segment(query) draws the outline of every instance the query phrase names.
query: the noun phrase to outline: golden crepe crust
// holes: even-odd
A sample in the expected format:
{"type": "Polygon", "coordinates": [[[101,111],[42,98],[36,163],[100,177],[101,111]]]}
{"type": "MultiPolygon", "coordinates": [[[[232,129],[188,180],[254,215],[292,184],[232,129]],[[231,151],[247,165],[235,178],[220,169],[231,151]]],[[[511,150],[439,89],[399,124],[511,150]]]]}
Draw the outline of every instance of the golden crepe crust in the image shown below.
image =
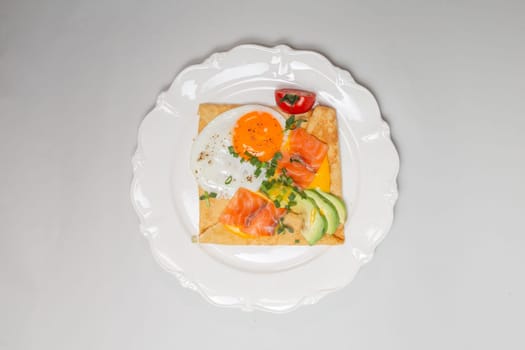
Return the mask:
{"type": "MultiPolygon", "coordinates": [[[[229,231],[221,224],[216,221],[213,225],[208,227],[199,235],[199,243],[208,243],[234,245],[308,245],[301,232],[303,221],[300,215],[292,213],[288,213],[284,219],[284,223],[292,227],[294,232],[288,232],[281,234],[276,234],[272,236],[263,236],[255,238],[243,238],[229,231]]],[[[328,245],[344,244],[344,238],[335,235],[325,235],[315,244],[328,245]]]]}
{"type": "Polygon", "coordinates": [[[341,164],[339,150],[339,145],[337,119],[335,110],[331,108],[323,106],[318,106],[313,111],[312,115],[304,125],[307,131],[328,145],[328,159],[330,166],[330,177],[331,179],[330,192],[340,197],[342,193],[341,164]]]}
{"type": "MultiPolygon", "coordinates": [[[[299,215],[289,212],[284,218],[284,223],[292,227],[293,231],[271,236],[265,236],[254,238],[243,238],[231,232],[218,222],[220,215],[228,203],[228,199],[221,199],[209,198],[209,206],[206,201],[201,200],[199,206],[199,242],[232,245],[308,245],[301,233],[303,222],[299,215]]],[[[310,133],[328,145],[328,160],[330,165],[331,179],[330,191],[340,197],[342,191],[341,170],[336,111],[330,107],[318,106],[312,110],[295,118],[308,120],[301,125],[310,133]]],[[[199,105],[199,132],[210,122],[221,113],[239,106],[235,104],[217,104],[207,103],[199,105]]],[[[335,245],[344,243],[344,225],[340,226],[333,235],[324,235],[315,245],[335,245]]],[[[199,186],[199,196],[203,194],[203,190],[199,186]]]]}
{"type": "MultiPolygon", "coordinates": [[[[200,241],[202,241],[202,233],[209,228],[217,224],[220,215],[228,203],[228,199],[218,199],[210,198],[208,202],[203,200],[199,201],[199,231],[201,234],[200,241]]],[[[198,109],[199,119],[198,131],[200,133],[205,126],[220,114],[234,108],[238,107],[240,105],[232,104],[215,104],[207,103],[205,104],[200,104],[198,109]]],[[[199,196],[204,195],[204,190],[199,187],[199,196]]]]}
{"type": "MultiPolygon", "coordinates": [[[[342,186],[341,163],[339,149],[338,129],[336,112],[333,108],[322,106],[317,106],[313,111],[313,112],[307,123],[304,124],[307,131],[328,145],[328,159],[330,166],[330,192],[340,197],[342,196],[342,186]]],[[[343,225],[336,230],[334,234],[339,239],[344,240],[344,232],[343,225]]]]}
{"type": "Polygon", "coordinates": [[[232,104],[216,104],[206,103],[204,104],[200,104],[198,109],[199,119],[198,132],[200,133],[204,127],[216,117],[220,114],[234,108],[238,107],[240,105],[232,104]]]}

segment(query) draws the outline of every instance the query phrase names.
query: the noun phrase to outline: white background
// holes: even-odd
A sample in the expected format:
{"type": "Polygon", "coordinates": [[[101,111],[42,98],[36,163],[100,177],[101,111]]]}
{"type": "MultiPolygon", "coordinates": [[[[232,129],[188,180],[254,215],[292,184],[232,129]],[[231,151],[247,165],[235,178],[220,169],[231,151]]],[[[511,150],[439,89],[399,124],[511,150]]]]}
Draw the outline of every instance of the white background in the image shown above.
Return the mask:
{"type": "Polygon", "coordinates": [[[0,349],[182,349],[213,348],[240,349],[524,349],[525,299],[525,133],[525,4],[519,1],[323,1],[308,6],[304,1],[103,1],[0,1],[0,349]],[[130,205],[131,156],[135,150],[138,124],[153,105],[156,97],[183,67],[241,43],[284,44],[322,52],[337,65],[349,70],[376,95],[401,156],[400,193],[393,228],[371,263],[364,268],[350,286],[312,306],[282,315],[214,308],[156,265],[138,228],[138,220],[130,205]]]}

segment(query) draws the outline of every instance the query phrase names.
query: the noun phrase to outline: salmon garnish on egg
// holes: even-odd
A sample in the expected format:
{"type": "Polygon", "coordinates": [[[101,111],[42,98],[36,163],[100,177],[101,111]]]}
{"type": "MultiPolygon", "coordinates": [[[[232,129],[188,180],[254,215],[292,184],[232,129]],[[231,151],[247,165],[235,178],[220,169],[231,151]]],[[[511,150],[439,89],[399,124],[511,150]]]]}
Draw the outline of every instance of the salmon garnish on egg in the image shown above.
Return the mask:
{"type": "Polygon", "coordinates": [[[261,195],[244,188],[239,188],[229,202],[219,217],[219,222],[226,226],[229,230],[236,234],[246,238],[261,236],[269,236],[273,235],[281,217],[287,212],[282,208],[276,208],[274,204],[261,195]]]}
{"type": "Polygon", "coordinates": [[[309,133],[303,128],[297,128],[290,131],[287,147],[283,151],[283,157],[279,164],[279,168],[286,168],[286,173],[300,188],[307,188],[313,181],[318,171],[326,160],[328,149],[328,145],[309,133]]]}
{"type": "Polygon", "coordinates": [[[289,153],[292,155],[300,156],[306,165],[307,164],[314,172],[319,169],[328,151],[328,145],[309,133],[303,128],[296,128],[290,132],[289,138],[289,153]]]}

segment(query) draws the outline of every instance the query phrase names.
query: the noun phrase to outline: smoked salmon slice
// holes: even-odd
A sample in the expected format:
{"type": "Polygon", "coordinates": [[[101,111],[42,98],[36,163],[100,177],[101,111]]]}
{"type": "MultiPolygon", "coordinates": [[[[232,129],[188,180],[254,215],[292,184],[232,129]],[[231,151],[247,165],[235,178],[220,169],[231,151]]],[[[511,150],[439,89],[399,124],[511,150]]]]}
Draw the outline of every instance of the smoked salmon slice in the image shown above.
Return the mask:
{"type": "Polygon", "coordinates": [[[298,186],[302,188],[306,188],[313,180],[316,174],[310,170],[307,165],[306,165],[296,158],[290,158],[290,154],[285,154],[279,164],[280,168],[286,169],[286,173],[294,182],[298,186]]]}
{"type": "Polygon", "coordinates": [[[307,132],[304,128],[296,128],[290,132],[289,138],[290,155],[300,157],[304,162],[308,166],[315,172],[319,169],[328,151],[328,145],[307,132]]]}
{"type": "Polygon", "coordinates": [[[284,152],[282,160],[279,163],[279,168],[286,168],[286,173],[300,188],[306,188],[313,180],[317,171],[321,166],[328,152],[328,145],[307,132],[304,128],[298,128],[291,131],[289,135],[289,150],[284,152]]]}
{"type": "Polygon", "coordinates": [[[287,212],[282,208],[276,208],[274,204],[260,195],[244,188],[239,188],[229,202],[219,217],[219,222],[226,225],[235,227],[243,233],[252,236],[266,236],[273,235],[280,218],[287,212]]]}

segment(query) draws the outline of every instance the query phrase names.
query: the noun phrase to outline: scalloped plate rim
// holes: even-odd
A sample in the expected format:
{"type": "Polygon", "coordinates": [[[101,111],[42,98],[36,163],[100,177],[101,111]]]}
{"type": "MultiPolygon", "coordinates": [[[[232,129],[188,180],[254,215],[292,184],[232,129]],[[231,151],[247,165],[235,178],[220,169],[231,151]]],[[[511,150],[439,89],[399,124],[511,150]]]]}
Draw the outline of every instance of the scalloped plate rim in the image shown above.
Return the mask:
{"type": "Polygon", "coordinates": [[[357,83],[349,71],[333,65],[327,58],[318,52],[307,50],[296,50],[286,45],[279,45],[272,47],[268,47],[252,44],[242,44],[234,47],[230,50],[211,54],[201,63],[188,66],[180,71],[167,89],[161,92],[158,96],[155,106],[149,111],[141,122],[138,133],[138,142],[136,151],[132,157],[133,173],[133,178],[131,182],[130,194],[132,205],[139,219],[140,224],[139,228],[141,233],[147,238],[150,249],[154,258],[162,269],[175,276],[183,287],[196,291],[207,301],[213,305],[225,308],[239,308],[245,311],[257,310],[275,313],[285,313],[294,310],[303,305],[311,305],[316,303],[328,294],[340,290],[350,283],[361,268],[372,260],[378,246],[385,238],[393,225],[394,209],[399,194],[398,190],[397,179],[399,172],[399,155],[390,135],[390,128],[388,124],[382,117],[377,101],[371,92],[365,87],[357,83]],[[383,233],[373,240],[373,249],[363,257],[357,259],[358,265],[354,274],[347,279],[343,285],[326,290],[318,290],[312,295],[304,295],[295,302],[278,308],[274,308],[258,303],[247,303],[222,304],[214,300],[214,296],[208,296],[198,282],[189,280],[180,268],[174,269],[166,264],[155,250],[153,246],[153,235],[147,231],[144,215],[141,210],[137,196],[135,192],[139,184],[140,174],[145,160],[141,143],[142,124],[155,110],[167,108],[169,112],[173,114],[172,106],[164,100],[164,97],[184,75],[194,70],[206,68],[221,56],[229,54],[237,49],[250,49],[281,52],[298,54],[312,55],[331,66],[339,79],[345,82],[345,86],[352,86],[366,92],[372,99],[379,112],[380,123],[386,128],[386,135],[382,135],[385,142],[390,142],[395,158],[392,182],[388,201],[390,210],[388,225],[383,227],[383,233]]]}

